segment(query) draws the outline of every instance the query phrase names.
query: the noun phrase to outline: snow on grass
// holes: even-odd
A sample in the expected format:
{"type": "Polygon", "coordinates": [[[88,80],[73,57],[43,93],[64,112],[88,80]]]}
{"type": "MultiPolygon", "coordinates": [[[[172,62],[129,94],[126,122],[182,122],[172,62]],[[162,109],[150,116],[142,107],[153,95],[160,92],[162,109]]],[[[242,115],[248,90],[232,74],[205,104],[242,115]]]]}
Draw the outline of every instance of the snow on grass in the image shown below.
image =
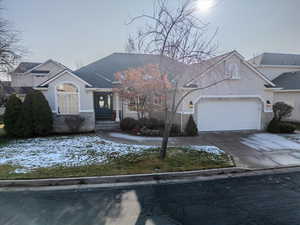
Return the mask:
{"type": "Polygon", "coordinates": [[[111,137],[125,139],[125,140],[140,141],[160,141],[163,139],[160,137],[151,137],[137,136],[121,133],[111,133],[109,134],[111,137]]]}
{"type": "Polygon", "coordinates": [[[189,148],[195,150],[199,151],[203,151],[209,153],[217,155],[220,155],[225,153],[224,151],[219,149],[218,147],[214,146],[198,146],[192,145],[190,146],[189,147],[189,148]]]}
{"type": "Polygon", "coordinates": [[[243,138],[241,142],[242,143],[248,146],[257,150],[269,151],[284,150],[300,150],[300,144],[286,138],[286,137],[274,134],[262,133],[258,134],[251,135],[247,138],[243,138]]]}
{"type": "Polygon", "coordinates": [[[121,144],[105,140],[98,136],[65,136],[61,137],[39,138],[32,139],[20,140],[12,141],[0,148],[0,164],[9,164],[19,166],[25,170],[20,169],[16,172],[24,172],[24,171],[42,167],[50,167],[62,165],[65,166],[73,166],[86,165],[105,162],[109,158],[124,154],[131,153],[151,148],[151,146],[133,145],[121,144]]]}
{"type": "MultiPolygon", "coordinates": [[[[37,168],[48,168],[56,166],[79,166],[103,163],[112,158],[113,158],[130,153],[135,153],[155,147],[152,146],[123,144],[110,141],[98,136],[91,135],[89,136],[66,136],[17,140],[11,141],[0,149],[0,165],[5,164],[9,164],[18,167],[14,172],[17,173],[25,173],[37,168]]],[[[189,148],[194,150],[203,151],[218,155],[224,153],[223,151],[214,146],[190,146],[189,148]]]]}

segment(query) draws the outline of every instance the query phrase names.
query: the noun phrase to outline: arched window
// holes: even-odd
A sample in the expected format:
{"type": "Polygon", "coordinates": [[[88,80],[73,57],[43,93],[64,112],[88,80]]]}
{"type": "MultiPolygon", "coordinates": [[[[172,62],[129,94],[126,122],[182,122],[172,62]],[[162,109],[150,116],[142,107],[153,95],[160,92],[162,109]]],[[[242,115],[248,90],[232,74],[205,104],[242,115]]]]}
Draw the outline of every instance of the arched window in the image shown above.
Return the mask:
{"type": "Polygon", "coordinates": [[[57,100],[58,112],[59,114],[68,115],[74,115],[79,114],[79,92],[78,88],[74,85],[69,83],[63,83],[65,84],[61,84],[56,87],[57,95],[57,100]]]}

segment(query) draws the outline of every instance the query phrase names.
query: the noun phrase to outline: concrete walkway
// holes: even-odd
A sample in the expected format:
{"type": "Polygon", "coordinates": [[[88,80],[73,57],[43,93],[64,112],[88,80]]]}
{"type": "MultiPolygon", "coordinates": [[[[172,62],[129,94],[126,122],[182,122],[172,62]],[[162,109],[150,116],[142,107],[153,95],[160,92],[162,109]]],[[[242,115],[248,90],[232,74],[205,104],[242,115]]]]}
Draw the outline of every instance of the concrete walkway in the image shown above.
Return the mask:
{"type": "MultiPolygon", "coordinates": [[[[205,145],[216,146],[233,156],[238,167],[250,168],[253,169],[270,168],[294,165],[300,165],[300,149],[280,149],[265,151],[251,147],[243,143],[243,140],[248,138],[252,135],[258,134],[256,132],[212,132],[208,133],[203,133],[196,137],[182,137],[170,138],[169,142],[169,146],[205,145]]],[[[143,137],[138,137],[132,136],[122,133],[99,133],[99,135],[116,142],[131,144],[138,144],[159,146],[161,142],[161,138],[143,137]]],[[[299,141],[300,139],[300,133],[299,135],[299,141]]]]}

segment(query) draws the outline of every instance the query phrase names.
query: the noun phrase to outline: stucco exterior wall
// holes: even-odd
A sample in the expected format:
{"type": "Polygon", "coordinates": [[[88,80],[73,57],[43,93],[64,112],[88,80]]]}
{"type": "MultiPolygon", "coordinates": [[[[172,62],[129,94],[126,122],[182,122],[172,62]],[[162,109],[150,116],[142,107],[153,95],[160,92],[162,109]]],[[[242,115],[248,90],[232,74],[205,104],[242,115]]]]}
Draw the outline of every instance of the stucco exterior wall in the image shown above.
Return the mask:
{"type": "Polygon", "coordinates": [[[47,90],[42,90],[42,91],[49,103],[51,109],[53,113],[54,123],[54,133],[66,133],[70,132],[69,128],[65,122],[66,115],[58,115],[58,108],[56,100],[56,87],[63,83],[71,83],[77,86],[79,90],[79,116],[83,117],[84,121],[80,129],[80,132],[91,132],[95,130],[95,118],[93,98],[93,91],[87,90],[85,84],[81,81],[66,71],[64,74],[50,83],[47,90]]]}
{"type": "Polygon", "coordinates": [[[14,87],[32,87],[33,81],[33,76],[29,74],[28,75],[18,74],[12,74],[11,79],[11,86],[14,87]]]}
{"type": "Polygon", "coordinates": [[[56,113],[58,112],[56,100],[56,89],[57,85],[64,83],[71,83],[76,85],[79,89],[79,112],[94,112],[93,91],[90,91],[86,89],[85,84],[78,79],[71,75],[67,72],[64,73],[64,74],[50,83],[47,90],[43,90],[43,93],[46,97],[53,112],[56,113]]]}
{"type": "Polygon", "coordinates": [[[12,81],[11,85],[13,86],[11,87],[35,87],[39,85],[55,75],[61,71],[65,70],[65,67],[59,64],[50,61],[38,67],[37,70],[41,70],[50,71],[50,73],[45,75],[40,76],[42,75],[32,73],[24,74],[13,74],[11,77],[12,81]]]}
{"type": "Polygon", "coordinates": [[[276,92],[274,95],[275,102],[279,102],[282,101],[294,107],[294,111],[292,113],[291,117],[290,117],[285,120],[300,122],[300,91],[298,92],[276,92]]]}
{"type": "MultiPolygon", "coordinates": [[[[254,71],[244,64],[242,63],[240,59],[235,56],[229,60],[237,62],[239,66],[240,70],[240,79],[236,79],[234,80],[228,79],[218,84],[208,88],[201,90],[196,91],[186,98],[181,106],[179,111],[186,113],[193,113],[194,109],[201,98],[212,96],[218,97],[223,97],[244,98],[248,97],[251,98],[259,98],[263,106],[263,111],[270,111],[266,103],[267,100],[273,103],[273,92],[265,89],[265,85],[267,82],[257,75],[254,71]],[[188,104],[193,101],[194,108],[190,108],[188,104]]],[[[225,69],[226,61],[225,63],[220,64],[212,71],[205,75],[205,77],[198,81],[200,87],[202,87],[206,84],[211,84],[217,81],[224,79],[225,73],[225,69]]]]}
{"type": "MultiPolygon", "coordinates": [[[[81,112],[79,116],[82,118],[84,118],[84,120],[78,132],[82,133],[91,132],[95,131],[95,115],[92,111],[92,113],[86,112],[81,112]]],[[[66,116],[62,115],[59,115],[55,113],[53,115],[53,132],[56,133],[68,133],[72,132],[65,121],[66,116]]]]}

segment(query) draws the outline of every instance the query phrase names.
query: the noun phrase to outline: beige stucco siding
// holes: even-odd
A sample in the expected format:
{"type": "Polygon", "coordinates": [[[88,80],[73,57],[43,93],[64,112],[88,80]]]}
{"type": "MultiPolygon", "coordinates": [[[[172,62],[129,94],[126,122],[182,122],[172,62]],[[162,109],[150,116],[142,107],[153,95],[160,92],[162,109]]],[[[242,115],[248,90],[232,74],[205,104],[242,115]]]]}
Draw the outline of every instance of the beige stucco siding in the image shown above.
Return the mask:
{"type": "Polygon", "coordinates": [[[290,116],[287,120],[300,122],[300,91],[298,92],[276,92],[274,95],[274,101],[277,102],[283,101],[284,102],[294,107],[294,111],[292,113],[291,118],[290,116]]]}
{"type": "Polygon", "coordinates": [[[65,67],[59,64],[52,61],[49,61],[37,67],[37,70],[41,70],[50,71],[50,73],[46,75],[43,75],[43,76],[31,73],[26,74],[14,74],[10,77],[12,77],[12,87],[35,87],[39,85],[55,75],[61,71],[65,70],[65,67]]]}
{"type": "MultiPolygon", "coordinates": [[[[264,110],[267,111],[265,102],[268,100],[273,103],[273,91],[266,91],[265,85],[266,81],[264,80],[257,74],[251,69],[240,61],[235,55],[234,58],[229,60],[237,61],[239,60],[240,74],[240,79],[232,80],[228,79],[220,83],[208,88],[201,90],[196,91],[186,98],[184,102],[184,105],[179,108],[185,112],[192,111],[189,107],[189,102],[192,101],[195,105],[202,97],[213,96],[218,96],[247,97],[256,97],[261,100],[264,110]]],[[[205,78],[201,78],[204,80],[199,82],[201,87],[206,86],[200,83],[207,83],[208,79],[210,84],[214,83],[221,80],[225,78],[225,66],[226,62],[220,64],[212,71],[205,75],[205,78]]]]}
{"type": "Polygon", "coordinates": [[[92,91],[88,91],[86,88],[84,83],[67,72],[64,73],[64,74],[50,83],[47,90],[43,92],[46,97],[53,112],[57,112],[56,93],[56,89],[57,85],[64,83],[71,83],[76,85],[79,89],[79,96],[80,107],[79,111],[82,112],[94,112],[93,93],[92,91]]]}

